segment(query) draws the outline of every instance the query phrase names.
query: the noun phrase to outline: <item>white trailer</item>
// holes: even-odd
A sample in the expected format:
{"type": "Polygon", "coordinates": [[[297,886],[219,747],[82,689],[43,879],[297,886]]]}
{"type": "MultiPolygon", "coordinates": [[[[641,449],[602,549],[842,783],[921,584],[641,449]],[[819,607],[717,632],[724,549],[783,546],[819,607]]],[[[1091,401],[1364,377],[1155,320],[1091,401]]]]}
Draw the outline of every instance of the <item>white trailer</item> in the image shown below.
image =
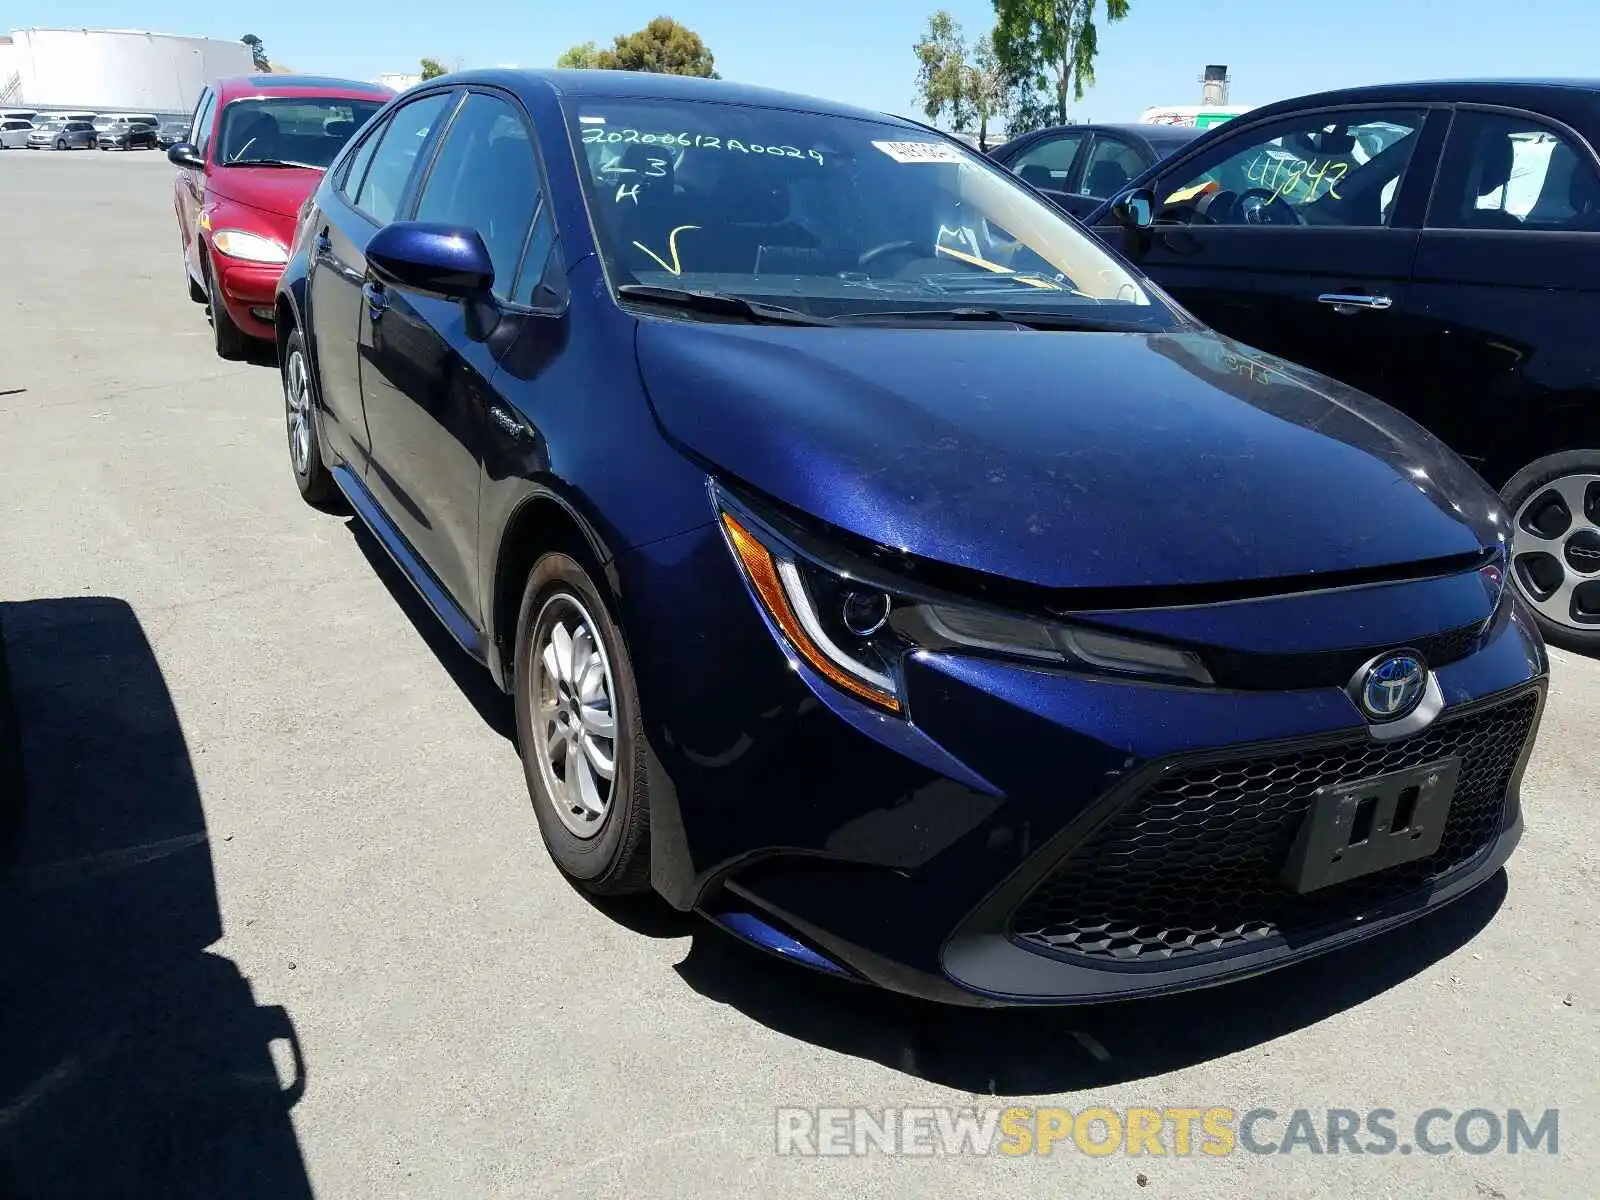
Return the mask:
{"type": "Polygon", "coordinates": [[[0,91],[8,91],[8,72],[17,95],[6,102],[46,110],[74,109],[178,113],[191,111],[205,84],[219,77],[256,73],[250,48],[236,41],[125,30],[55,29],[15,29],[5,53],[0,56],[0,91]]]}

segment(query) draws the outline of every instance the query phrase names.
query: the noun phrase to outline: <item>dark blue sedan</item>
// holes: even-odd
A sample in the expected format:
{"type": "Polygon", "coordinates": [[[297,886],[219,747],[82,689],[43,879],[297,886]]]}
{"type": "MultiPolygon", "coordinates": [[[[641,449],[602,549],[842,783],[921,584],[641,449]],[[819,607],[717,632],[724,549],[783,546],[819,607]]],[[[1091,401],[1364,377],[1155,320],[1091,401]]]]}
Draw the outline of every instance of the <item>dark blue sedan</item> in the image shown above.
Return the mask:
{"type": "Polygon", "coordinates": [[[463,647],[514,697],[518,742],[541,833],[560,870],[594,894],[653,890],[759,946],[821,971],[963,1004],[1073,1002],[1194,987],[1260,971],[1387,930],[1486,881],[1506,861],[1523,828],[1517,793],[1543,705],[1547,659],[1528,616],[1504,582],[1508,518],[1493,492],[1416,424],[1348,387],[1215,334],[993,162],[914,122],[721,82],[641,74],[494,71],[442,77],[391,101],[342,152],[304,211],[276,309],[293,475],[308,502],[353,508],[463,647]]]}

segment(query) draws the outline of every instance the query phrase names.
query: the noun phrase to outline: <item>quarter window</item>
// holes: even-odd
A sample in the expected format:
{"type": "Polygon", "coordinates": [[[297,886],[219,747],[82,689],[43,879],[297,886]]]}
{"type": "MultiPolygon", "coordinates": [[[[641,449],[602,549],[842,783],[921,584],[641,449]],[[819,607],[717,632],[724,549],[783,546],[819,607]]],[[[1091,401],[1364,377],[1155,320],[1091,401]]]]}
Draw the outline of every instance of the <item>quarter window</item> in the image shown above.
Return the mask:
{"type": "Polygon", "coordinates": [[[450,125],[424,185],[415,216],[415,220],[476,228],[488,249],[495,269],[495,290],[503,296],[510,296],[522,247],[540,197],[539,179],[532,145],[523,123],[510,103],[485,93],[470,93],[450,125]]]}
{"type": "Polygon", "coordinates": [[[370,165],[359,186],[355,204],[381,225],[394,220],[419,153],[427,143],[429,134],[445,112],[452,93],[439,93],[419,99],[396,110],[371,157],[370,165]]]}
{"type": "Polygon", "coordinates": [[[1066,188],[1074,160],[1085,135],[1081,133],[1068,133],[1043,139],[1031,146],[1010,163],[1010,169],[1025,181],[1035,187],[1059,191],[1066,188]]]}
{"type": "Polygon", "coordinates": [[[1230,136],[1158,181],[1158,223],[1380,227],[1391,221],[1396,196],[1425,117],[1425,111],[1367,112],[1354,113],[1309,113],[1230,136]]]}
{"type": "Polygon", "coordinates": [[[1428,222],[1435,228],[1564,231],[1600,230],[1600,183],[1589,151],[1540,122],[1526,117],[1463,111],[1457,114],[1428,222]]]}

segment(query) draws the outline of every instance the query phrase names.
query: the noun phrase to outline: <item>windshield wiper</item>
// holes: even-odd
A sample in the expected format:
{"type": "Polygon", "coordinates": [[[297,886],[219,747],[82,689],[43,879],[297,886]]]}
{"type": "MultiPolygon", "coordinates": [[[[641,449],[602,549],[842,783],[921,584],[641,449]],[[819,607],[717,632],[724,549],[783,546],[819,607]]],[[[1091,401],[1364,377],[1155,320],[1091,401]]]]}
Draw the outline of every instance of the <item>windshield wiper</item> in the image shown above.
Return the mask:
{"type": "Polygon", "coordinates": [[[979,307],[941,308],[871,311],[847,314],[834,319],[838,323],[911,322],[918,320],[1013,324],[1040,330],[1060,330],[1098,332],[1116,332],[1139,328],[1135,323],[1073,313],[979,307]]]}
{"type": "Polygon", "coordinates": [[[276,159],[245,159],[225,162],[223,166],[300,168],[309,169],[324,169],[311,164],[295,161],[276,159]]]}
{"type": "Polygon", "coordinates": [[[716,291],[683,289],[646,284],[625,284],[618,287],[618,294],[626,299],[661,303],[704,312],[731,315],[762,323],[822,326],[833,324],[831,319],[808,314],[792,308],[770,304],[716,291]]]}

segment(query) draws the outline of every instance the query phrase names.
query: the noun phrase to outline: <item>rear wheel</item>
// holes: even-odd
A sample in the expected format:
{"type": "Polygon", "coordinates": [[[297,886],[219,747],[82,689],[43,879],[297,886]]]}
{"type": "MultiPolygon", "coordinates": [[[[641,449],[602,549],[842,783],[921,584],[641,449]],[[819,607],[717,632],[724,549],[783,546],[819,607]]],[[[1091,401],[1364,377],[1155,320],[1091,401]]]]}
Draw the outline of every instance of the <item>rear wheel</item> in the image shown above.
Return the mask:
{"type": "Polygon", "coordinates": [[[245,358],[250,348],[250,339],[237,325],[228,313],[221,295],[221,289],[214,271],[207,269],[206,274],[207,298],[214,338],[214,344],[217,355],[225,360],[236,360],[245,358]]]}
{"type": "Polygon", "coordinates": [[[514,694],[518,738],[528,786],[544,840],[558,868],[587,892],[612,895],[645,891],[649,885],[649,807],[647,758],[635,682],[626,644],[593,580],[581,564],[564,553],[552,552],[541,557],[528,578],[518,618],[514,675],[514,694]]]}
{"type": "Polygon", "coordinates": [[[1511,549],[1513,582],[1533,612],[1541,631],[1549,643],[1582,653],[1600,654],[1600,450],[1575,450],[1544,456],[1515,473],[1501,491],[1512,518],[1511,549]]]}
{"type": "Polygon", "coordinates": [[[327,467],[323,452],[316,409],[313,377],[301,332],[297,328],[290,335],[285,345],[281,369],[284,395],[288,445],[291,467],[300,493],[307,503],[321,509],[337,504],[340,493],[327,467]]]}

